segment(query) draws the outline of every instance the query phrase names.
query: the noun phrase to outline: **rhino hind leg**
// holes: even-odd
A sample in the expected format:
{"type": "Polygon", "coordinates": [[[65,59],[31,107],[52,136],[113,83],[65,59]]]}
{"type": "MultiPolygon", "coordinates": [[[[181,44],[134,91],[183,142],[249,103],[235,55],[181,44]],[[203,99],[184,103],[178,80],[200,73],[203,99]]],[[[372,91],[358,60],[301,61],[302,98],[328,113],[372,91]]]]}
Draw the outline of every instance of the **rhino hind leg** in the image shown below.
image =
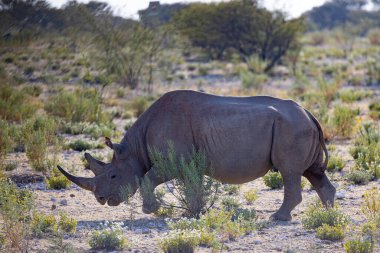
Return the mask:
{"type": "Polygon", "coordinates": [[[326,175],[324,171],[318,172],[318,173],[311,170],[306,170],[308,171],[305,171],[304,175],[309,181],[315,189],[323,204],[327,209],[327,207],[331,207],[334,205],[334,201],[336,190],[334,186],[331,183],[326,175]]]}
{"type": "Polygon", "coordinates": [[[288,175],[282,175],[284,184],[284,199],[282,204],[279,210],[271,216],[271,220],[273,220],[288,221],[292,219],[291,212],[302,200],[301,176],[301,175],[290,174],[288,175]]]}

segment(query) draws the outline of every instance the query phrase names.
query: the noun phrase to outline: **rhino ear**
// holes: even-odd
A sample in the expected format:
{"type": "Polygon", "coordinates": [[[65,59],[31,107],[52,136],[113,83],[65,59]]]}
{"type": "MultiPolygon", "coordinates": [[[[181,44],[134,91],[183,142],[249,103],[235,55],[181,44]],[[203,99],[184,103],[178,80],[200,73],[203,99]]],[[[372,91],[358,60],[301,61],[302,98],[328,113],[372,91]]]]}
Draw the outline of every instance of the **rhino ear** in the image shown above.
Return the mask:
{"type": "Polygon", "coordinates": [[[109,148],[114,149],[113,143],[112,142],[109,137],[105,137],[105,143],[109,148]]]}
{"type": "Polygon", "coordinates": [[[89,164],[89,168],[96,176],[101,174],[106,170],[104,166],[105,166],[105,163],[94,158],[88,153],[85,153],[84,155],[86,160],[87,160],[89,164]]]}

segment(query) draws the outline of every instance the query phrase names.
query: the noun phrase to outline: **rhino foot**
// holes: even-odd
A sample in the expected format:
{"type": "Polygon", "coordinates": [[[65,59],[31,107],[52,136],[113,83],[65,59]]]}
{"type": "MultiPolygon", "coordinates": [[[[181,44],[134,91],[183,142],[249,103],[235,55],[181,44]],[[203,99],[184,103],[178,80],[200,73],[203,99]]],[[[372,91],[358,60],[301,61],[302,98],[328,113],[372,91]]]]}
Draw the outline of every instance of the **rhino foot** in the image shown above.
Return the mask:
{"type": "Polygon", "coordinates": [[[270,216],[270,220],[273,221],[290,221],[292,220],[292,216],[289,214],[285,214],[277,212],[275,213],[270,216]]]}

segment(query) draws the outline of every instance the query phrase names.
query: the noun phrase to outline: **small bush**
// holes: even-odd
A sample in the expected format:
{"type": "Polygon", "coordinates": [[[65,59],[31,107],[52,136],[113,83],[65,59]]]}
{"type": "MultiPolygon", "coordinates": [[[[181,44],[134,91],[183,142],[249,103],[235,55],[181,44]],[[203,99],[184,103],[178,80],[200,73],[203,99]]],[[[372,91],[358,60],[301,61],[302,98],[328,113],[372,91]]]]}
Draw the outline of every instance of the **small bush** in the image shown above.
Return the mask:
{"type": "Polygon", "coordinates": [[[96,250],[105,250],[109,251],[116,250],[121,250],[125,248],[127,243],[126,239],[122,237],[122,230],[120,229],[115,229],[107,228],[99,231],[95,231],[92,235],[89,242],[91,249],[96,250]]]}
{"type": "Polygon", "coordinates": [[[371,179],[373,178],[371,174],[368,172],[364,170],[353,170],[347,174],[346,177],[348,181],[354,184],[359,185],[364,185],[368,184],[371,179]]]}
{"type": "Polygon", "coordinates": [[[371,44],[375,46],[380,46],[380,29],[373,29],[368,32],[368,38],[371,44]]]}
{"type": "Polygon", "coordinates": [[[116,92],[117,97],[119,98],[123,98],[124,96],[124,89],[118,89],[116,92]]]}
{"type": "Polygon", "coordinates": [[[63,127],[62,131],[65,133],[73,135],[84,134],[90,135],[91,137],[96,139],[100,137],[109,136],[113,136],[113,133],[116,127],[112,124],[95,123],[81,122],[77,123],[73,123],[69,122],[71,123],[66,123],[63,127]]]}
{"type": "Polygon", "coordinates": [[[342,158],[338,156],[334,155],[333,155],[329,157],[329,160],[327,166],[327,170],[330,172],[334,172],[341,171],[343,169],[346,164],[342,158]]]}
{"type": "Polygon", "coordinates": [[[337,207],[331,208],[327,208],[327,209],[323,207],[320,201],[316,201],[316,202],[310,205],[305,212],[302,221],[303,226],[307,229],[317,229],[325,224],[331,226],[345,226],[348,222],[348,218],[346,215],[339,211],[337,207]]]}
{"type": "Polygon", "coordinates": [[[270,171],[263,177],[265,185],[271,189],[279,189],[283,187],[283,182],[281,174],[278,172],[274,172],[270,171]]]}
{"type": "Polygon", "coordinates": [[[179,230],[181,231],[172,231],[160,241],[160,248],[166,253],[173,253],[190,252],[194,252],[195,247],[198,245],[199,241],[199,236],[197,232],[193,231],[183,231],[179,230]]]}
{"type": "Polygon", "coordinates": [[[374,242],[370,240],[361,238],[356,238],[358,239],[353,239],[349,240],[344,243],[344,248],[347,253],[372,253],[374,250],[374,242]]]}
{"type": "Polygon", "coordinates": [[[363,99],[371,96],[373,94],[370,92],[360,90],[344,89],[339,92],[339,98],[340,98],[342,102],[349,103],[356,102],[354,101],[359,101],[363,99]]]}
{"type": "Polygon", "coordinates": [[[136,97],[130,102],[126,105],[126,109],[129,110],[133,111],[135,117],[139,117],[148,107],[150,103],[152,100],[152,98],[148,97],[136,97]]]}
{"type": "Polygon", "coordinates": [[[0,169],[3,165],[4,166],[3,162],[7,153],[11,151],[12,146],[11,129],[10,125],[5,121],[0,119],[0,137],[1,135],[0,142],[0,169]]]}
{"type": "Polygon", "coordinates": [[[240,185],[236,185],[227,184],[223,185],[223,189],[226,193],[230,195],[237,194],[238,194],[240,189],[240,185]]]}
{"type": "Polygon", "coordinates": [[[376,120],[380,119],[380,102],[374,101],[369,104],[369,108],[370,112],[369,113],[370,117],[374,119],[375,120],[376,120]]]}
{"type": "Polygon", "coordinates": [[[34,213],[33,218],[31,225],[32,231],[34,236],[41,238],[42,236],[51,235],[52,235],[57,232],[57,222],[53,214],[47,215],[43,213],[36,213],[38,212],[34,213]]]}
{"type": "Polygon", "coordinates": [[[16,161],[9,161],[11,162],[7,162],[4,166],[4,170],[7,171],[12,171],[16,169],[18,165],[18,162],[16,161]]]}
{"type": "Polygon", "coordinates": [[[23,128],[23,133],[25,140],[26,154],[33,168],[38,171],[46,171],[50,166],[49,161],[47,158],[48,146],[51,145],[55,146],[58,144],[59,140],[56,133],[58,126],[54,119],[48,117],[40,116],[33,119],[28,120],[25,124],[23,128]]]}
{"type": "Polygon", "coordinates": [[[62,118],[68,122],[94,122],[105,123],[109,122],[108,116],[102,111],[101,104],[102,101],[101,96],[96,89],[79,89],[74,92],[62,91],[58,94],[54,96],[50,96],[47,101],[45,106],[45,110],[50,114],[62,118]]]}
{"type": "Polygon", "coordinates": [[[252,204],[258,197],[257,192],[256,190],[250,190],[246,192],[243,195],[244,199],[249,203],[247,204],[252,204]]]}
{"type": "MultiPolygon", "coordinates": [[[[198,217],[200,213],[206,210],[215,203],[220,184],[220,183],[205,175],[206,170],[213,170],[207,166],[207,159],[204,153],[193,149],[191,154],[188,155],[189,159],[185,159],[184,156],[179,157],[178,158],[174,149],[173,143],[169,143],[167,153],[167,157],[164,157],[163,153],[154,148],[149,150],[150,157],[160,177],[176,178],[173,182],[174,190],[179,195],[175,195],[183,208],[188,211],[191,216],[198,217]]],[[[143,182],[142,189],[142,194],[151,192],[149,189],[150,182],[143,182]]]]}
{"type": "Polygon", "coordinates": [[[36,85],[28,85],[30,86],[26,86],[22,89],[22,93],[23,92],[29,95],[34,97],[38,97],[42,92],[42,88],[40,86],[36,85]]]}
{"type": "Polygon", "coordinates": [[[76,232],[77,225],[77,221],[73,218],[68,217],[67,214],[60,212],[59,217],[58,225],[58,229],[65,233],[71,233],[71,234],[76,232]]]}
{"type": "Polygon", "coordinates": [[[67,179],[63,174],[58,171],[58,170],[54,165],[54,169],[53,169],[50,177],[46,179],[46,182],[49,189],[56,189],[54,190],[64,189],[68,188],[71,184],[71,181],[67,179]]]}
{"type": "Polygon", "coordinates": [[[226,197],[222,199],[222,204],[224,208],[228,211],[230,211],[238,208],[239,206],[240,208],[240,204],[239,202],[236,198],[232,197],[226,197]]]}
{"type": "Polygon", "coordinates": [[[267,82],[268,78],[265,74],[257,74],[246,70],[242,70],[240,73],[240,78],[243,88],[248,89],[254,89],[260,91],[263,87],[266,82],[267,82]]]}
{"type": "Polygon", "coordinates": [[[73,149],[73,150],[81,152],[82,151],[88,150],[93,148],[93,145],[83,140],[78,139],[73,142],[69,143],[69,148],[73,149]]]}
{"type": "Polygon", "coordinates": [[[174,207],[170,206],[168,207],[161,207],[156,211],[154,213],[156,216],[161,217],[171,217],[174,213],[174,207]]]}
{"type": "Polygon", "coordinates": [[[376,222],[379,227],[380,227],[380,193],[377,188],[373,188],[371,189],[366,191],[363,197],[363,201],[362,210],[363,212],[369,220],[376,222]]]}
{"type": "Polygon", "coordinates": [[[358,113],[358,111],[345,106],[335,106],[333,115],[331,119],[336,133],[341,136],[344,137],[350,137],[354,128],[355,124],[355,118],[358,113]]]}
{"type": "Polygon", "coordinates": [[[20,122],[27,119],[33,117],[38,108],[38,104],[33,101],[27,94],[12,87],[12,86],[0,83],[0,119],[11,121],[20,122]]]}
{"type": "Polygon", "coordinates": [[[0,180],[0,212],[2,223],[2,238],[3,242],[2,244],[4,249],[14,250],[14,252],[27,252],[30,233],[30,217],[35,206],[33,193],[26,189],[22,190],[18,189],[16,185],[9,181],[5,180],[0,180]]]}
{"type": "Polygon", "coordinates": [[[344,227],[340,226],[330,226],[326,224],[323,224],[323,225],[317,228],[316,231],[316,237],[322,240],[336,241],[340,241],[344,239],[345,234],[344,227]]]}

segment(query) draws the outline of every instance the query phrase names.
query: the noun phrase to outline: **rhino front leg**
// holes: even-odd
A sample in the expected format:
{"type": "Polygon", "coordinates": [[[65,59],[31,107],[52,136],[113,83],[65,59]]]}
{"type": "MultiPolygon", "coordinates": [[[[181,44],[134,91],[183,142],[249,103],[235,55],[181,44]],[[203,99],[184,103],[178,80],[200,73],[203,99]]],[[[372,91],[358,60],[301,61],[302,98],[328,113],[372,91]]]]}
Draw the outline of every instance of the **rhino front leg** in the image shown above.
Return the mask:
{"type": "Polygon", "coordinates": [[[288,221],[292,219],[291,212],[302,200],[301,176],[302,175],[293,174],[289,174],[291,175],[282,175],[283,179],[284,187],[284,198],[283,203],[278,211],[271,216],[271,220],[275,220],[288,221]]]}
{"type": "Polygon", "coordinates": [[[154,192],[155,188],[159,185],[170,180],[171,179],[163,178],[159,177],[156,172],[154,168],[153,168],[145,174],[142,180],[140,188],[140,192],[143,199],[143,204],[142,211],[147,214],[153,213],[154,212],[158,210],[160,206],[160,204],[157,200],[156,196],[154,192]]]}

